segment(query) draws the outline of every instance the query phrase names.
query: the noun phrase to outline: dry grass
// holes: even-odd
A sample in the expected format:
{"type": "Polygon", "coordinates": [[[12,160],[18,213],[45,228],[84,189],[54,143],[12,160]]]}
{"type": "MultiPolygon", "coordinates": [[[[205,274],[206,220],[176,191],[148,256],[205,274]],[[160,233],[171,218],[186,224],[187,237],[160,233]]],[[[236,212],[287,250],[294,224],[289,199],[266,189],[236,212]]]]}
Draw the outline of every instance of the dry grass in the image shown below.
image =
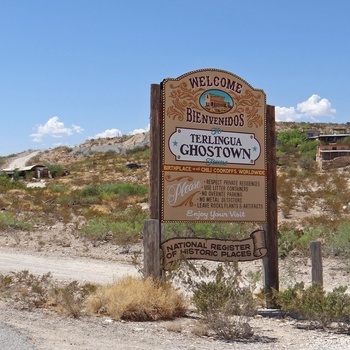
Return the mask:
{"type": "Polygon", "coordinates": [[[116,320],[122,319],[134,321],[150,321],[172,319],[179,317],[184,316],[187,310],[187,306],[184,296],[174,289],[171,285],[164,282],[154,280],[150,278],[146,279],[131,277],[127,277],[111,285],[101,287],[92,295],[87,300],[88,307],[92,313],[106,314],[116,320]]]}

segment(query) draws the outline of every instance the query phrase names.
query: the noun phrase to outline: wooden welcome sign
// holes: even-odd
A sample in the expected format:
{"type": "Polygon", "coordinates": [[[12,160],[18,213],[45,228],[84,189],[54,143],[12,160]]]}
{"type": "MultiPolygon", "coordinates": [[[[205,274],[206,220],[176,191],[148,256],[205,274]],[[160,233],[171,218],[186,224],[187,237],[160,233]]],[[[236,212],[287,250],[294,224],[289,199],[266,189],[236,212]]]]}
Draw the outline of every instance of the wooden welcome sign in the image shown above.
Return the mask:
{"type": "Polygon", "coordinates": [[[200,259],[218,261],[246,261],[264,258],[264,283],[267,293],[268,306],[273,307],[272,290],[279,288],[278,268],[277,219],[275,107],[266,105],[266,96],[263,90],[256,89],[240,77],[227,71],[214,69],[203,69],[187,73],[177,78],[164,79],[161,84],[151,84],[150,173],[150,219],[145,221],[143,233],[144,247],[144,275],[159,278],[162,274],[161,269],[169,269],[174,262],[183,259],[200,259]],[[197,237],[176,237],[163,241],[164,225],[169,222],[241,222],[252,222],[261,224],[262,228],[251,233],[248,238],[241,240],[208,239],[197,237]]]}
{"type": "Polygon", "coordinates": [[[191,72],[174,79],[165,79],[162,84],[163,117],[162,122],[162,221],[222,222],[266,222],[266,125],[265,121],[266,97],[262,90],[255,89],[242,79],[235,75],[226,71],[210,69],[191,72]]]}

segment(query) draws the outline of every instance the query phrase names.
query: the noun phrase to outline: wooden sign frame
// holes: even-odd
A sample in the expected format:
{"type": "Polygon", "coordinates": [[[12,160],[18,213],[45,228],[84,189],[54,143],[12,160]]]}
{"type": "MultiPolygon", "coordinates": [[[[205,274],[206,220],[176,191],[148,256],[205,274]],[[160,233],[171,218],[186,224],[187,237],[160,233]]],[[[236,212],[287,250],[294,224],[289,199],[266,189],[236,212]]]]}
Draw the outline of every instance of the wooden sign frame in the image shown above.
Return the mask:
{"type": "MultiPolygon", "coordinates": [[[[150,214],[150,219],[145,221],[143,233],[144,255],[144,271],[145,277],[151,276],[155,278],[160,278],[163,274],[161,266],[161,244],[165,241],[164,236],[164,225],[161,220],[161,163],[162,145],[161,141],[163,110],[161,84],[151,84],[150,113],[150,190],[149,194],[150,214]]],[[[268,252],[262,259],[264,268],[264,287],[265,287],[267,307],[274,307],[275,305],[272,296],[272,290],[279,290],[278,251],[277,208],[277,198],[276,149],[275,112],[275,106],[266,105],[266,112],[265,116],[266,126],[266,192],[267,205],[266,221],[262,226],[265,235],[268,252]]]]}

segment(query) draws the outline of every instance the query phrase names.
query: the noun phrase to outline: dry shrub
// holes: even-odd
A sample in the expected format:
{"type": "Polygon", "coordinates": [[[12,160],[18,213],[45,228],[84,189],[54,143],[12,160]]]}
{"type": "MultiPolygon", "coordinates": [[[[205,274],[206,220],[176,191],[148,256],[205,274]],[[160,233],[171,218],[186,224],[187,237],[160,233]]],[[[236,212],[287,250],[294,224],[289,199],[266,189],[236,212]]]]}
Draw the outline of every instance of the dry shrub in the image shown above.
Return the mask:
{"type": "Polygon", "coordinates": [[[254,297],[253,292],[256,288],[257,276],[252,275],[244,277],[241,271],[238,267],[238,263],[220,263],[214,268],[203,264],[199,266],[188,261],[184,260],[182,266],[177,270],[172,271],[173,278],[177,278],[186,286],[188,291],[192,292],[192,300],[197,311],[203,318],[194,331],[195,334],[206,334],[226,340],[242,339],[246,339],[253,336],[253,331],[248,322],[250,317],[257,315],[258,302],[254,297]]]}
{"type": "Polygon", "coordinates": [[[252,328],[248,322],[248,318],[244,316],[231,315],[225,312],[222,311],[218,312],[213,312],[205,318],[196,323],[192,329],[192,333],[198,336],[203,337],[211,337],[225,340],[226,341],[231,341],[239,339],[248,339],[252,337],[254,333],[252,328]]]}
{"type": "Polygon", "coordinates": [[[178,317],[184,316],[187,310],[187,306],[184,297],[169,284],[161,281],[157,281],[150,278],[144,279],[133,277],[127,277],[111,285],[101,287],[92,295],[88,298],[87,303],[89,309],[94,313],[106,314],[117,320],[121,319],[135,321],[151,321],[163,319],[172,319],[178,317]]]}
{"type": "Polygon", "coordinates": [[[66,285],[60,286],[56,286],[52,289],[51,294],[53,295],[54,303],[58,308],[63,310],[67,316],[71,316],[75,318],[79,318],[83,314],[84,308],[84,303],[88,295],[96,291],[97,287],[96,285],[88,283],[81,285],[78,281],[74,281],[66,285]]]}
{"type": "Polygon", "coordinates": [[[27,270],[25,270],[18,272],[13,272],[8,275],[0,275],[0,298],[8,298],[12,300],[17,308],[30,310],[39,307],[43,307],[49,298],[49,292],[53,284],[53,280],[51,274],[49,273],[39,276],[32,274],[27,270]]]}
{"type": "Polygon", "coordinates": [[[229,311],[229,313],[223,311],[219,312],[213,312],[207,317],[208,325],[212,328],[218,338],[230,341],[236,339],[247,339],[252,337],[254,333],[250,325],[246,316],[238,315],[232,315],[229,311]]]}

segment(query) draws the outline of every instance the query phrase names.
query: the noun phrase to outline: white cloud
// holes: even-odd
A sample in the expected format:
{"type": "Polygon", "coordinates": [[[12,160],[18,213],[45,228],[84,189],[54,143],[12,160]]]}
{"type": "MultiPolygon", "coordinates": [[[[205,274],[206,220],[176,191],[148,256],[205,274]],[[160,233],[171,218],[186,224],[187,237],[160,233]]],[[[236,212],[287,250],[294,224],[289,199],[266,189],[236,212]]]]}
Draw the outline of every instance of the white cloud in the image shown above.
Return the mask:
{"type": "Polygon", "coordinates": [[[297,120],[301,118],[301,115],[297,113],[294,107],[288,107],[290,108],[276,106],[275,113],[276,111],[276,120],[279,121],[284,121],[289,122],[297,120]]]}
{"type": "Polygon", "coordinates": [[[122,134],[120,130],[113,128],[115,129],[108,129],[101,133],[99,133],[89,139],[109,138],[118,137],[122,136],[122,134]]]}
{"type": "Polygon", "coordinates": [[[297,105],[297,110],[303,114],[308,117],[323,117],[321,116],[333,117],[336,112],[336,110],[331,108],[331,103],[326,99],[325,98],[321,99],[319,95],[314,94],[306,101],[302,102],[297,105]]]}
{"type": "Polygon", "coordinates": [[[58,117],[56,116],[51,118],[43,125],[37,125],[34,129],[36,132],[30,135],[33,139],[34,142],[41,142],[44,136],[50,136],[55,138],[59,138],[72,135],[74,132],[79,133],[84,130],[79,126],[73,124],[71,128],[64,127],[64,123],[60,122],[58,117]]]}
{"type": "MultiPolygon", "coordinates": [[[[114,129],[108,129],[103,132],[99,133],[92,137],[89,137],[89,139],[109,138],[118,137],[119,137],[123,135],[121,131],[117,129],[113,128],[114,129]]],[[[142,129],[135,129],[126,134],[128,135],[134,135],[149,131],[150,127],[150,125],[149,124],[146,128],[142,129]]]]}
{"type": "Polygon", "coordinates": [[[81,133],[84,129],[79,126],[72,124],[72,130],[78,133],[81,133]]]}
{"type": "Polygon", "coordinates": [[[135,129],[127,134],[131,135],[134,135],[149,131],[150,129],[150,124],[148,124],[148,126],[144,129],[135,129]]]}
{"type": "Polygon", "coordinates": [[[317,121],[317,118],[323,117],[327,117],[334,118],[335,112],[336,114],[336,109],[332,108],[330,103],[328,99],[322,98],[318,95],[314,94],[304,102],[298,103],[296,108],[294,107],[282,107],[276,106],[276,121],[294,121],[301,120],[307,121],[311,120],[313,121],[317,121]]]}

